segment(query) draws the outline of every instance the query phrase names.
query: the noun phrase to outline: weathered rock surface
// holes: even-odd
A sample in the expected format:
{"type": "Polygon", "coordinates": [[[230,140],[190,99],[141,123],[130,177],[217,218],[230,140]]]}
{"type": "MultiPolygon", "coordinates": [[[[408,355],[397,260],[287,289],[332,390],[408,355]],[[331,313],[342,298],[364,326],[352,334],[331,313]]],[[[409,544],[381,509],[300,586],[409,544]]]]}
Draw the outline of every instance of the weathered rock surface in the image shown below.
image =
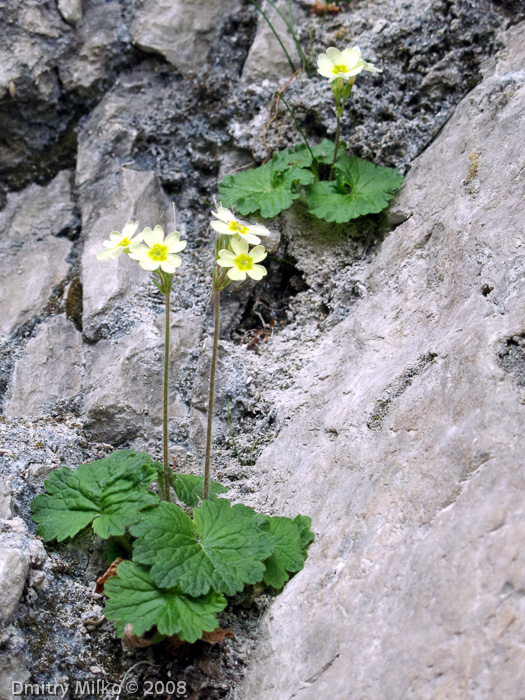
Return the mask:
{"type": "Polygon", "coordinates": [[[299,374],[281,410],[290,422],[257,463],[258,483],[272,509],[311,514],[317,535],[304,571],[295,577],[268,612],[263,636],[242,694],[254,700],[381,698],[521,698],[525,675],[525,656],[519,635],[524,617],[525,558],[523,554],[525,473],[521,456],[525,447],[525,397],[517,379],[498,363],[501,344],[524,331],[524,161],[520,140],[525,124],[524,24],[506,32],[503,52],[485,67],[485,80],[463,100],[441,134],[413,166],[397,204],[409,218],[388,237],[367,269],[355,272],[367,291],[349,316],[322,339],[312,360],[299,374]]]}
{"type": "Polygon", "coordinates": [[[29,562],[28,556],[22,550],[0,545],[0,582],[2,586],[2,603],[0,609],[0,617],[5,621],[11,616],[21,596],[28,572],[29,562]]]}
{"type": "Polygon", "coordinates": [[[122,255],[115,261],[100,263],[96,258],[96,253],[102,249],[102,243],[109,235],[109,231],[121,231],[127,220],[140,216],[141,228],[154,225],[159,222],[161,212],[166,212],[169,217],[170,203],[165,196],[154,173],[122,168],[113,196],[90,217],[90,206],[95,201],[90,197],[85,211],[83,206],[83,218],[87,230],[82,259],[83,303],[83,331],[88,340],[95,340],[101,337],[107,324],[108,317],[117,314],[124,316],[132,297],[144,281],[145,276],[137,268],[137,263],[122,255]]]}
{"type": "Polygon", "coordinates": [[[5,519],[9,519],[13,516],[12,507],[12,500],[9,485],[6,481],[0,480],[0,520],[5,519]]]}
{"type": "Polygon", "coordinates": [[[87,4],[85,14],[82,13],[82,4],[77,0],[62,0],[58,7],[65,20],[77,28],[70,47],[60,65],[60,77],[66,89],[78,91],[81,95],[88,95],[91,88],[97,88],[106,81],[108,67],[112,62],[112,57],[122,49],[123,42],[129,39],[128,29],[124,21],[122,4],[115,2],[108,3],[103,0],[92,0],[87,4]]]}
{"type": "Polygon", "coordinates": [[[38,416],[55,405],[65,403],[80,396],[83,362],[82,336],[72,323],[66,319],[63,314],[49,319],[39,326],[34,337],[29,340],[22,355],[15,364],[11,381],[4,408],[4,414],[9,417],[38,416]]]}
{"type": "Polygon", "coordinates": [[[20,695],[14,695],[13,690],[13,686],[18,692],[19,686],[13,684],[20,683],[23,685],[30,679],[30,674],[25,665],[25,661],[23,656],[15,656],[0,658],[0,700],[12,700],[20,695]]]}
{"type": "MultiPolygon", "coordinates": [[[[86,375],[84,389],[87,398],[85,407],[87,428],[96,439],[115,444],[140,436],[152,438],[154,434],[159,435],[162,418],[162,395],[160,389],[162,385],[164,329],[164,317],[151,314],[145,322],[136,323],[129,332],[115,339],[102,340],[86,350],[86,375]]],[[[188,406],[180,397],[178,388],[183,371],[192,351],[197,350],[203,320],[186,312],[172,313],[170,325],[171,342],[170,363],[171,373],[169,409],[171,420],[178,426],[188,415],[188,406]]]]}
{"type": "Polygon", "coordinates": [[[82,5],[81,0],[58,0],[57,4],[59,12],[65,21],[72,25],[76,25],[82,20],[82,5]]]}
{"type": "Polygon", "coordinates": [[[195,0],[191,4],[181,0],[141,0],[131,28],[132,39],[141,49],[160,53],[180,72],[190,72],[197,75],[207,63],[207,56],[214,39],[226,17],[237,8],[238,3],[234,0],[217,0],[211,3],[207,0],[195,0]]]}
{"type": "Polygon", "coordinates": [[[22,594],[29,570],[30,562],[30,556],[27,550],[27,543],[24,538],[25,525],[20,519],[3,521],[0,533],[0,583],[2,594],[0,601],[0,621],[7,622],[12,615],[22,594]]]}
{"type": "MultiPolygon", "coordinates": [[[[347,227],[314,225],[300,205],[268,224],[276,233],[264,282],[224,290],[212,464],[231,497],[271,513],[312,514],[318,536],[307,567],[276,601],[245,692],[238,687],[268,595],[233,601],[221,623],[236,632],[224,650],[197,651],[198,663],[163,658],[159,666],[141,665],[129,675],[184,679],[194,700],[308,697],[382,698],[390,689],[400,697],[514,697],[502,678],[518,678],[521,558],[511,537],[519,517],[520,474],[511,444],[520,425],[525,377],[525,331],[515,308],[523,275],[520,249],[511,247],[523,214],[514,196],[521,165],[510,165],[518,143],[518,40],[513,40],[493,68],[414,169],[389,218],[396,231],[381,245],[383,223],[373,216],[347,227]],[[470,686],[461,685],[470,664],[470,686]]],[[[93,594],[93,582],[106,566],[101,544],[87,534],[67,544],[44,546],[33,534],[29,505],[51,470],[108,455],[109,447],[93,439],[147,450],[159,457],[163,303],[145,273],[127,258],[101,265],[94,257],[105,237],[131,217],[172,228],[171,201],[177,205],[178,226],[188,243],[173,292],[169,450],[179,469],[201,473],[211,332],[209,209],[222,175],[299,140],[290,115],[271,100],[291,75],[281,49],[250,2],[144,3],[60,0],[50,5],[7,0],[0,35],[7,56],[0,69],[0,207],[6,190],[11,192],[0,237],[0,274],[9,324],[0,349],[0,393],[8,406],[45,412],[41,418],[0,418],[0,475],[10,492],[0,505],[2,545],[29,554],[30,565],[22,595],[0,637],[0,698],[11,697],[7,679],[93,681],[92,666],[115,683],[138,661],[151,660],[150,651],[124,652],[109,622],[98,622],[102,601],[93,594]],[[12,261],[26,260],[40,269],[28,287],[18,284],[12,261]],[[68,400],[48,399],[58,386],[68,400]],[[75,169],[75,186],[61,173],[75,169]],[[60,363],[61,342],[72,347],[60,363]]],[[[328,46],[359,43],[366,58],[382,65],[383,74],[361,76],[343,120],[343,136],[354,153],[406,170],[436,136],[459,100],[480,81],[480,62],[496,53],[498,30],[524,15],[520,3],[461,0],[379,0],[373,3],[342,3],[339,14],[312,17],[312,0],[292,1],[298,36],[314,57],[328,46]]],[[[300,74],[287,85],[285,95],[311,141],[335,134],[331,90],[324,79],[300,74]]]]}
{"type": "Polygon", "coordinates": [[[63,170],[46,188],[33,184],[23,191],[9,196],[7,205],[0,213],[0,342],[5,341],[16,328],[42,310],[49,297],[54,286],[64,279],[69,268],[67,257],[71,249],[71,243],[66,236],[75,227],[74,207],[71,197],[70,181],[71,173],[63,170]]]}
{"type": "MultiPolygon", "coordinates": [[[[285,79],[290,75],[291,69],[290,63],[279,41],[263,16],[259,13],[257,31],[243,68],[242,79],[254,81],[285,79]]],[[[276,9],[264,2],[260,3],[261,8],[273,26],[296,69],[301,68],[301,62],[292,36],[282,16],[283,14],[289,22],[288,4],[282,0],[274,4],[276,9]],[[282,14],[277,13],[277,8],[282,14]]]]}

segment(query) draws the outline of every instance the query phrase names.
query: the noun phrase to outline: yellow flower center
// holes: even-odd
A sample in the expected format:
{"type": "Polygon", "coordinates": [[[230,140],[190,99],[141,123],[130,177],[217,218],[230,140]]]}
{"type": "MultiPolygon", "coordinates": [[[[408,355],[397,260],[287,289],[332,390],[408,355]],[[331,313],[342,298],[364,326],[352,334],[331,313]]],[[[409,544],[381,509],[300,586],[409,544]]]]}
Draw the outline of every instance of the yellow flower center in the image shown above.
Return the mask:
{"type": "Polygon", "coordinates": [[[333,74],[344,73],[346,73],[348,71],[348,67],[346,65],[340,64],[342,65],[334,65],[333,68],[333,74]]]}
{"type": "Polygon", "coordinates": [[[246,254],[239,254],[234,260],[236,267],[240,270],[248,270],[252,269],[253,265],[253,258],[246,254]]]}
{"type": "Polygon", "coordinates": [[[128,237],[124,237],[118,244],[117,247],[126,247],[130,245],[130,241],[128,237]]]}
{"type": "Polygon", "coordinates": [[[246,226],[239,223],[235,221],[231,221],[229,225],[230,230],[240,234],[240,235],[244,235],[249,232],[249,228],[246,226]]]}
{"type": "Polygon", "coordinates": [[[148,253],[148,255],[152,260],[161,262],[167,259],[168,250],[167,246],[158,243],[153,245],[148,253]]]}

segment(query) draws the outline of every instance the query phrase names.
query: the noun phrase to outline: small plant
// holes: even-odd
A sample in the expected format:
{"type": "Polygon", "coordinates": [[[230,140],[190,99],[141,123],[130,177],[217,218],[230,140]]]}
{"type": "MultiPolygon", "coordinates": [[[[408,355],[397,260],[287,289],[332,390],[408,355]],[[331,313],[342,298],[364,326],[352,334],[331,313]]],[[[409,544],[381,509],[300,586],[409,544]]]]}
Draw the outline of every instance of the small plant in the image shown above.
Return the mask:
{"type": "Polygon", "coordinates": [[[170,467],[168,449],[168,360],[170,299],[174,274],[183,261],[178,254],[187,246],[176,231],[166,236],[161,226],[147,227],[137,235],[138,223],[129,221],[121,232],[112,232],[97,257],[100,261],[113,260],[125,253],[152,275],[152,281],[165,299],[165,321],[163,463],[156,462],[149,454],[125,450],[116,451],[106,458],[82,465],[74,471],[66,467],[55,470],[45,482],[47,493],[37,496],[32,503],[33,520],[37,523],[36,533],[47,542],[72,538],[90,525],[95,535],[107,541],[107,560],[113,564],[102,578],[108,599],[104,615],[115,623],[118,636],[136,638],[148,633],[148,645],[176,635],[179,640],[192,643],[218,627],[217,615],[227,604],[226,597],[242,591],[245,586],[262,582],[276,589],[283,587],[292,574],[303,568],[308,546],[314,537],[310,530],[311,520],[303,515],[295,518],[269,517],[241,504],[233,505],[222,496],[228,489],[210,478],[214,389],[220,320],[220,292],[233,281],[260,280],[268,273],[261,263],[267,255],[260,239],[270,233],[266,227],[241,222],[228,209],[219,206],[214,210],[211,225],[216,233],[212,286],[215,308],[215,322],[210,384],[204,475],[178,474],[170,467]],[[152,488],[156,482],[159,486],[161,498],[152,488]],[[172,492],[178,502],[172,502],[172,492]]]}
{"type": "Polygon", "coordinates": [[[310,145],[286,101],[281,97],[286,107],[290,112],[305,143],[273,154],[272,159],[261,166],[235,175],[226,176],[220,185],[219,191],[223,201],[235,205],[242,216],[257,212],[264,218],[270,218],[289,208],[296,199],[305,199],[310,212],[318,218],[331,222],[344,223],[364,215],[378,213],[383,210],[403,183],[403,176],[395,169],[379,166],[352,155],[345,155],[345,145],[341,140],[341,119],[347,99],[350,95],[356,76],[363,71],[378,73],[379,69],[362,59],[360,49],[355,47],[340,51],[335,48],[330,48],[318,57],[318,72],[330,81],[333,94],[337,123],[335,142],[326,139],[314,146],[310,145]]]}

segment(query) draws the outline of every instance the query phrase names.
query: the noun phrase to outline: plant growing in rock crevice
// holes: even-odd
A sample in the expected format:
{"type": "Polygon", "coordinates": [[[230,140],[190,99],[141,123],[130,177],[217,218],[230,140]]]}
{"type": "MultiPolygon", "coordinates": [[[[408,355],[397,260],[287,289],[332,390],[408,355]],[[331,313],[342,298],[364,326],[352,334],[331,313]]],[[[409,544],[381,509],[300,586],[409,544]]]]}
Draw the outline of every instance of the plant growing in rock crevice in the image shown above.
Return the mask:
{"type": "Polygon", "coordinates": [[[213,213],[212,227],[215,231],[215,266],[212,277],[215,325],[211,368],[204,476],[176,473],[170,468],[168,449],[168,361],[170,300],[174,274],[182,261],[178,254],[187,246],[176,231],[166,236],[161,226],[147,227],[137,234],[138,222],[128,222],[122,232],[112,232],[97,256],[100,261],[115,260],[124,252],[152,274],[152,280],[165,300],[163,463],[156,462],[149,454],[120,449],[104,459],[80,466],[74,471],[66,467],[54,471],[46,481],[47,493],[37,496],[32,503],[33,518],[37,524],[37,533],[46,541],[64,541],[90,525],[95,534],[108,541],[108,560],[112,561],[117,554],[128,561],[114,562],[104,581],[108,601],[105,612],[107,618],[115,622],[118,636],[140,636],[151,630],[150,644],[175,635],[182,641],[193,642],[217,628],[217,615],[227,604],[226,597],[242,591],[245,586],[261,582],[278,589],[303,566],[311,540],[310,519],[304,516],[294,518],[270,517],[241,504],[233,505],[222,496],[228,489],[210,479],[213,402],[220,319],[220,292],[233,281],[260,280],[267,274],[261,263],[267,255],[260,239],[270,233],[266,227],[242,222],[220,205],[213,213]],[[162,499],[150,488],[155,481],[159,484],[162,499]],[[172,502],[172,489],[179,503],[172,502]],[[191,517],[184,508],[193,508],[191,517]]]}
{"type": "Polygon", "coordinates": [[[335,142],[325,139],[315,146],[311,146],[287,102],[279,95],[292,117],[305,143],[273,154],[270,161],[254,169],[224,177],[219,189],[223,202],[235,205],[241,214],[248,215],[258,211],[263,218],[270,218],[289,208],[295,200],[302,199],[307,203],[310,212],[318,218],[331,222],[344,223],[364,215],[381,212],[403,183],[403,176],[395,169],[379,166],[352,155],[345,155],[345,145],[341,140],[341,120],[346,102],[351,93],[357,75],[363,71],[379,73],[380,69],[362,59],[358,46],[340,51],[332,47],[318,57],[318,72],[329,80],[333,94],[337,122],[335,142]]]}

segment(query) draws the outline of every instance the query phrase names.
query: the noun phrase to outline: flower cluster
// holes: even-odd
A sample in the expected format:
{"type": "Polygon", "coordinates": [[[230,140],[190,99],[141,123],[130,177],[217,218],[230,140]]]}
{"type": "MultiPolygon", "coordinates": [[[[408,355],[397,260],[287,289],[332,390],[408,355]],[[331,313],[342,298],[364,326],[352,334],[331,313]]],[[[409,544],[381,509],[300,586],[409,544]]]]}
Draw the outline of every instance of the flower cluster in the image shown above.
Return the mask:
{"type": "MultiPolygon", "coordinates": [[[[267,273],[266,269],[259,263],[266,258],[267,254],[261,242],[261,237],[269,236],[270,232],[264,225],[249,224],[237,219],[231,211],[221,205],[212,211],[211,227],[217,234],[216,248],[215,252],[217,265],[221,268],[225,268],[225,274],[221,284],[221,289],[231,281],[245,281],[247,276],[255,280],[261,280],[267,273]]],[[[124,226],[122,232],[114,231],[110,233],[109,240],[103,241],[103,249],[96,255],[99,261],[113,260],[125,253],[145,270],[157,273],[173,274],[182,262],[179,254],[186,246],[186,241],[181,241],[179,233],[175,231],[165,236],[162,226],[156,225],[153,229],[147,227],[137,234],[138,222],[129,220],[124,226]]]]}
{"type": "Polygon", "coordinates": [[[110,233],[110,239],[103,242],[103,249],[96,255],[99,261],[111,260],[115,259],[123,252],[138,262],[143,269],[149,271],[161,271],[172,275],[181,264],[181,258],[177,254],[186,248],[186,241],[181,241],[179,233],[175,231],[166,236],[162,227],[158,224],[153,229],[146,227],[137,235],[138,221],[128,221],[124,227],[122,233],[115,231],[110,233]]]}
{"type": "Polygon", "coordinates": [[[237,219],[230,210],[222,206],[218,206],[216,211],[212,211],[211,227],[218,235],[217,239],[219,244],[216,248],[216,261],[218,266],[227,269],[227,278],[231,281],[245,281],[247,275],[254,280],[261,280],[267,273],[266,269],[259,263],[266,258],[267,254],[261,242],[261,237],[269,236],[270,232],[264,225],[251,225],[237,219]],[[250,249],[249,244],[256,244],[250,249]]]}

